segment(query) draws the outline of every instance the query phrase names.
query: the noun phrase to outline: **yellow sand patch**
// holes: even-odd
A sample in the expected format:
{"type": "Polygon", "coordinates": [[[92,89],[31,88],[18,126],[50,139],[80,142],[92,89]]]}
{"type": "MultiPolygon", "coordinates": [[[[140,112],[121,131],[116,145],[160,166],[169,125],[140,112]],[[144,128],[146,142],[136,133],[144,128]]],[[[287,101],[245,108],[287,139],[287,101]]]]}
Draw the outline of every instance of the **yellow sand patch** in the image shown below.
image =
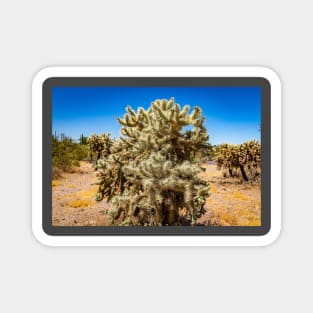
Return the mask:
{"type": "Polygon", "coordinates": [[[85,207],[89,207],[95,204],[96,200],[95,201],[95,197],[97,190],[97,186],[92,186],[92,187],[86,190],[82,190],[70,193],[65,195],[58,198],[59,200],[63,201],[64,205],[74,208],[85,207]]]}
{"type": "Polygon", "coordinates": [[[75,185],[71,184],[68,185],[64,187],[72,189],[76,188],[75,187],[75,185]]]}
{"type": "Polygon", "coordinates": [[[95,205],[96,203],[96,195],[98,187],[96,186],[92,186],[92,187],[86,190],[81,190],[69,193],[60,196],[55,200],[61,201],[63,207],[79,208],[82,207],[91,207],[95,205]]]}
{"type": "Polygon", "coordinates": [[[259,214],[253,210],[250,210],[246,208],[240,208],[236,213],[237,217],[238,215],[238,220],[242,226],[260,226],[261,224],[261,220],[259,214]]]}
{"type": "Polygon", "coordinates": [[[247,196],[242,193],[238,191],[236,191],[233,193],[233,197],[236,199],[243,200],[247,200],[248,198],[247,196]]]}
{"type": "Polygon", "coordinates": [[[232,226],[260,226],[261,222],[260,215],[259,216],[260,211],[256,211],[252,209],[242,208],[234,208],[231,210],[218,208],[216,212],[222,222],[228,224],[232,226]]]}
{"type": "Polygon", "coordinates": [[[233,226],[233,225],[237,225],[237,218],[235,214],[227,211],[223,211],[217,210],[218,214],[217,214],[221,222],[233,226]]]}
{"type": "Polygon", "coordinates": [[[98,186],[94,186],[86,190],[82,190],[75,193],[75,196],[79,198],[85,198],[83,197],[90,198],[94,199],[98,189],[98,186]]]}
{"type": "Polygon", "coordinates": [[[245,226],[261,226],[261,219],[259,218],[250,218],[248,222],[245,226]]]}
{"type": "Polygon", "coordinates": [[[210,193],[215,193],[217,190],[216,186],[210,186],[210,190],[209,188],[210,193]]]}
{"type": "Polygon", "coordinates": [[[93,201],[84,199],[78,199],[76,200],[70,201],[66,204],[69,204],[67,205],[73,208],[86,207],[91,206],[93,203],[93,201]]]}
{"type": "Polygon", "coordinates": [[[60,185],[62,183],[58,182],[60,181],[52,180],[52,187],[55,187],[60,185]]]}

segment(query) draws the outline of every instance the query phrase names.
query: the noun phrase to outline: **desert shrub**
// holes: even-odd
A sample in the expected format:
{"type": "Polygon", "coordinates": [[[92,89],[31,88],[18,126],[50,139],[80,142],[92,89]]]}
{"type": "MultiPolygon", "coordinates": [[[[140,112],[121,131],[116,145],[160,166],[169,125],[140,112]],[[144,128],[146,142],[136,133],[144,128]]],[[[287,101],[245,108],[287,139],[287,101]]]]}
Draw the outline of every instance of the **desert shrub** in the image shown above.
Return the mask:
{"type": "Polygon", "coordinates": [[[75,159],[80,161],[81,160],[87,159],[89,154],[89,147],[87,145],[75,144],[73,154],[74,152],[74,155],[75,159]]]}
{"type": "Polygon", "coordinates": [[[219,146],[217,145],[210,145],[209,143],[208,147],[206,160],[209,161],[214,161],[217,155],[219,150],[219,146]]]}
{"type": "Polygon", "coordinates": [[[62,134],[60,137],[55,135],[52,136],[52,164],[53,168],[60,169],[65,172],[71,172],[75,166],[79,166],[79,161],[83,159],[88,157],[88,147],[75,142],[73,139],[62,134]]]}
{"type": "Polygon", "coordinates": [[[105,197],[113,204],[113,208],[109,211],[111,222],[120,225],[142,225],[147,226],[178,225],[182,223],[179,211],[184,208],[187,213],[185,219],[192,225],[204,212],[205,199],[208,195],[208,183],[200,179],[198,174],[202,171],[200,165],[208,148],[208,135],[204,125],[204,118],[199,107],[195,107],[189,115],[190,107],[186,104],[182,109],[173,99],[167,100],[155,100],[148,109],[139,108],[136,113],[129,105],[123,119],[118,118],[121,128],[122,137],[114,142],[110,148],[108,155],[100,159],[97,166],[98,170],[97,174],[99,187],[96,200],[101,200],[105,197]]]}

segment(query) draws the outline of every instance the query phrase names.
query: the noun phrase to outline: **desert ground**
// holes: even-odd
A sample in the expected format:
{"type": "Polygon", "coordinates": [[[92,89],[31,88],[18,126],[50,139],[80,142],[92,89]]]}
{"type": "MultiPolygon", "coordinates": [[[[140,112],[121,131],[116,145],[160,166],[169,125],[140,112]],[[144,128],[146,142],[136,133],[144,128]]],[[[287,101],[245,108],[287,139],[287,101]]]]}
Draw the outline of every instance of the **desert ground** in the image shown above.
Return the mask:
{"type": "MultiPolygon", "coordinates": [[[[209,163],[201,165],[206,169],[200,174],[202,178],[210,182],[210,195],[205,202],[206,213],[198,219],[197,224],[200,225],[223,226],[261,226],[261,199],[260,184],[242,183],[239,178],[231,178],[223,177],[222,171],[217,171],[215,163],[209,163]]],[[[52,201],[52,222],[54,226],[105,226],[109,225],[107,212],[111,205],[104,200],[99,202],[95,201],[95,196],[97,189],[97,185],[93,185],[96,181],[94,168],[90,162],[82,161],[79,168],[77,168],[71,173],[62,173],[60,177],[52,181],[53,198],[52,201]]]]}

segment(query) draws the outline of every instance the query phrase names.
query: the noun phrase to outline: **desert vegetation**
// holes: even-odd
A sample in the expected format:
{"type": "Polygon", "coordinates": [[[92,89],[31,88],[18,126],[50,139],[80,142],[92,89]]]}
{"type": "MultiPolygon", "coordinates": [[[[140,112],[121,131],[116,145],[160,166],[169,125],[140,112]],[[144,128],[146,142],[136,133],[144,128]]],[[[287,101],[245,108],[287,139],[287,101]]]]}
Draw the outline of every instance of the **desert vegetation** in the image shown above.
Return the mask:
{"type": "Polygon", "coordinates": [[[85,136],[81,135],[79,142],[75,142],[72,138],[69,137],[64,134],[58,135],[53,133],[52,138],[52,174],[53,178],[57,178],[61,172],[69,172],[73,171],[75,167],[79,167],[80,161],[84,159],[88,156],[88,152],[87,141],[84,141],[85,136]]]}
{"type": "Polygon", "coordinates": [[[216,162],[217,160],[217,169],[224,169],[224,176],[227,176],[227,174],[231,177],[238,176],[238,170],[240,170],[241,177],[245,181],[254,181],[260,177],[261,171],[261,146],[259,142],[255,140],[251,140],[238,145],[228,144],[222,144],[216,148],[215,157],[216,162]]]}
{"type": "Polygon", "coordinates": [[[199,226],[257,226],[261,224],[260,203],[261,147],[258,141],[252,140],[236,145],[227,143],[215,146],[209,144],[209,136],[204,124],[205,119],[199,106],[192,109],[187,105],[182,107],[172,99],[155,100],[147,110],[141,107],[135,110],[128,105],[123,118],[117,117],[120,127],[120,138],[111,138],[110,133],[94,134],[88,138],[83,135],[77,141],[65,136],[53,136],[52,149],[53,168],[62,173],[52,181],[53,195],[53,224],[58,225],[85,225],[90,226],[105,225],[128,226],[175,226],[182,225],[199,226]]]}
{"type": "Polygon", "coordinates": [[[106,133],[108,134],[103,134],[99,135],[95,134],[91,135],[87,140],[87,142],[89,146],[90,155],[90,159],[92,162],[94,154],[96,154],[96,161],[98,161],[101,157],[103,158],[108,156],[111,152],[111,147],[113,143],[112,139],[110,137],[110,133],[106,133]]]}

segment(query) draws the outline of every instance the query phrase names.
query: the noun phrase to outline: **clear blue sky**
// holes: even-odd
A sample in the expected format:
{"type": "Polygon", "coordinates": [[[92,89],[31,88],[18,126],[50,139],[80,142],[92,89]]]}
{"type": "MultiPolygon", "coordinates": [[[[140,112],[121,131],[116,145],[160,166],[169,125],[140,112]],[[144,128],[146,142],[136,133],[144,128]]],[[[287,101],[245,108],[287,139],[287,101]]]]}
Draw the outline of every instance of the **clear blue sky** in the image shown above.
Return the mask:
{"type": "Polygon", "coordinates": [[[87,137],[94,133],[103,133],[110,132],[115,139],[119,137],[120,125],[115,118],[124,116],[126,104],[136,109],[140,106],[148,108],[153,100],[174,97],[176,102],[182,106],[188,104],[192,107],[200,106],[206,119],[205,125],[210,137],[210,143],[219,144],[224,142],[239,143],[252,139],[260,140],[261,110],[261,91],[259,87],[54,87],[52,93],[52,130],[58,134],[63,133],[77,140],[82,133],[87,137]]]}

